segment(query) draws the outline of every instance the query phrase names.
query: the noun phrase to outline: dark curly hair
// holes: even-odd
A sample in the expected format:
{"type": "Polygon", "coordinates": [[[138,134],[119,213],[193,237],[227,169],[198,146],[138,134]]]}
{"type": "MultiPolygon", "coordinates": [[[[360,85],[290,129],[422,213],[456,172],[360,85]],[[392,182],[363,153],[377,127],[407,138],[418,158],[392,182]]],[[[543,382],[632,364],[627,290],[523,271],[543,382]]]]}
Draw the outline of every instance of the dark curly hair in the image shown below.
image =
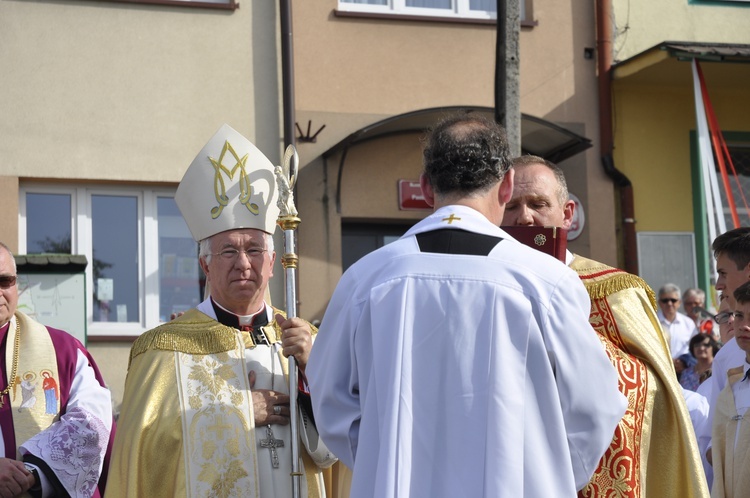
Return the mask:
{"type": "Polygon", "coordinates": [[[696,345],[705,341],[708,341],[712,351],[714,358],[720,349],[720,345],[711,335],[702,333],[698,333],[690,339],[689,344],[689,353],[695,358],[694,349],[696,345]]]}
{"type": "Polygon", "coordinates": [[[435,192],[439,194],[469,194],[487,190],[502,179],[511,166],[509,147],[504,130],[500,125],[479,115],[460,113],[445,118],[436,125],[427,137],[424,152],[424,174],[435,192]]]}

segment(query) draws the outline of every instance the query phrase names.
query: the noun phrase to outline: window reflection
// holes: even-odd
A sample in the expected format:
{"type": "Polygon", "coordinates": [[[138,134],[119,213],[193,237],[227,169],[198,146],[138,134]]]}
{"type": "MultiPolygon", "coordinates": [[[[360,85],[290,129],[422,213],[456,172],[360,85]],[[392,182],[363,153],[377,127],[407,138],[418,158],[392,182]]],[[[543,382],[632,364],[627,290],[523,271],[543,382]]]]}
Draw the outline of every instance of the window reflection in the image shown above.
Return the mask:
{"type": "Polygon", "coordinates": [[[56,253],[71,254],[71,195],[64,194],[26,193],[26,225],[27,229],[26,244],[28,254],[45,253],[56,253]]]}
{"type": "Polygon", "coordinates": [[[138,225],[137,198],[133,196],[115,196],[91,195],[91,218],[92,226],[94,301],[93,318],[94,322],[139,322],[138,273],[138,225]]]}
{"type": "Polygon", "coordinates": [[[198,246],[194,241],[184,220],[181,216],[173,197],[158,197],[157,202],[159,271],[159,315],[160,321],[168,321],[171,315],[186,311],[200,303],[205,280],[198,263],[198,246]]]}

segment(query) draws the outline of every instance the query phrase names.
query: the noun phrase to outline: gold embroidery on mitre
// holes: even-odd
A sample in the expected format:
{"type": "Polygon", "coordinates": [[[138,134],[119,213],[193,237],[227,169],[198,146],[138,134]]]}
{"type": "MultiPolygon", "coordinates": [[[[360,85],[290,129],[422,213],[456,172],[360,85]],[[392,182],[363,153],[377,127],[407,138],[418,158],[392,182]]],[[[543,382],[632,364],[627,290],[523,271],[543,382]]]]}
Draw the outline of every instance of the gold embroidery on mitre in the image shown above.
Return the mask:
{"type": "Polygon", "coordinates": [[[246,164],[249,154],[245,154],[241,159],[227,139],[220,154],[218,161],[210,156],[208,158],[213,166],[215,171],[214,180],[214,192],[218,205],[211,209],[212,220],[218,218],[221,214],[223,210],[228,204],[229,198],[226,194],[226,188],[223,173],[231,180],[238,169],[240,170],[238,184],[240,189],[239,196],[239,200],[253,215],[259,215],[259,208],[257,204],[250,202],[253,189],[246,170],[246,164]],[[236,162],[230,169],[223,165],[225,155],[228,151],[236,162]]]}

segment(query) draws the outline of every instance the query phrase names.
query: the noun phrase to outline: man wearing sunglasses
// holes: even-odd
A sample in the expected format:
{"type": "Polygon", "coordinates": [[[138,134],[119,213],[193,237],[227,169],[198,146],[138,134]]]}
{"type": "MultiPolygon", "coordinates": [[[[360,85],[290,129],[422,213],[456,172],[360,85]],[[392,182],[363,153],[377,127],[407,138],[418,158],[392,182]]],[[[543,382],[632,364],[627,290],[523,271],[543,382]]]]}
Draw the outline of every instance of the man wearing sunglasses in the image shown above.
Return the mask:
{"type": "Polygon", "coordinates": [[[684,369],[694,364],[694,360],[689,353],[689,340],[699,332],[694,321],[677,310],[681,303],[680,299],[681,291],[679,287],[669,282],[660,288],[658,294],[658,303],[659,307],[658,316],[660,322],[665,331],[669,334],[670,350],[678,377],[684,369]]]}
{"type": "Polygon", "coordinates": [[[27,493],[32,496],[99,496],[104,490],[104,478],[100,481],[113,425],[111,397],[93,359],[80,342],[67,332],[44,326],[17,310],[19,292],[15,259],[7,246],[0,241],[0,367],[4,389],[0,390],[0,496],[15,496],[27,493]]]}

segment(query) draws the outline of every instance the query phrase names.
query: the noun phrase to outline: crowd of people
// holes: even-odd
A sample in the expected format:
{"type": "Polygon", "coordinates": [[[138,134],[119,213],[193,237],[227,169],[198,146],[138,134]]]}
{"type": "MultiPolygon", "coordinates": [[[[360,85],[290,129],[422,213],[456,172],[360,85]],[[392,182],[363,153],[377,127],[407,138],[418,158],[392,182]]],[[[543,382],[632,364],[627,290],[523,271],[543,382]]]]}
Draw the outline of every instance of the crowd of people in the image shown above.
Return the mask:
{"type": "Polygon", "coordinates": [[[458,113],[437,123],[426,138],[420,184],[432,213],[409,230],[402,238],[362,258],[343,274],[318,329],[299,317],[289,317],[266,301],[276,255],[272,234],[288,198],[280,198],[273,165],[252,143],[227,125],[211,138],[187,170],[175,198],[199,250],[199,261],[207,281],[205,302],[141,336],[132,345],[121,413],[115,430],[109,393],[93,359],[72,335],[41,325],[17,310],[16,266],[10,248],[0,243],[0,366],[4,387],[0,399],[0,496],[210,496],[305,497],[506,497],[737,498],[750,495],[750,475],[742,470],[750,455],[750,429],[742,421],[750,402],[750,228],[733,229],[713,241],[721,300],[716,313],[707,310],[705,292],[665,283],[656,294],[640,277],[567,251],[563,262],[514,240],[502,226],[570,227],[575,213],[562,169],[536,155],[511,158],[503,127],[476,115],[458,113]],[[300,373],[298,385],[289,387],[289,357],[300,373]],[[37,378],[45,394],[34,394],[37,378]]]}

